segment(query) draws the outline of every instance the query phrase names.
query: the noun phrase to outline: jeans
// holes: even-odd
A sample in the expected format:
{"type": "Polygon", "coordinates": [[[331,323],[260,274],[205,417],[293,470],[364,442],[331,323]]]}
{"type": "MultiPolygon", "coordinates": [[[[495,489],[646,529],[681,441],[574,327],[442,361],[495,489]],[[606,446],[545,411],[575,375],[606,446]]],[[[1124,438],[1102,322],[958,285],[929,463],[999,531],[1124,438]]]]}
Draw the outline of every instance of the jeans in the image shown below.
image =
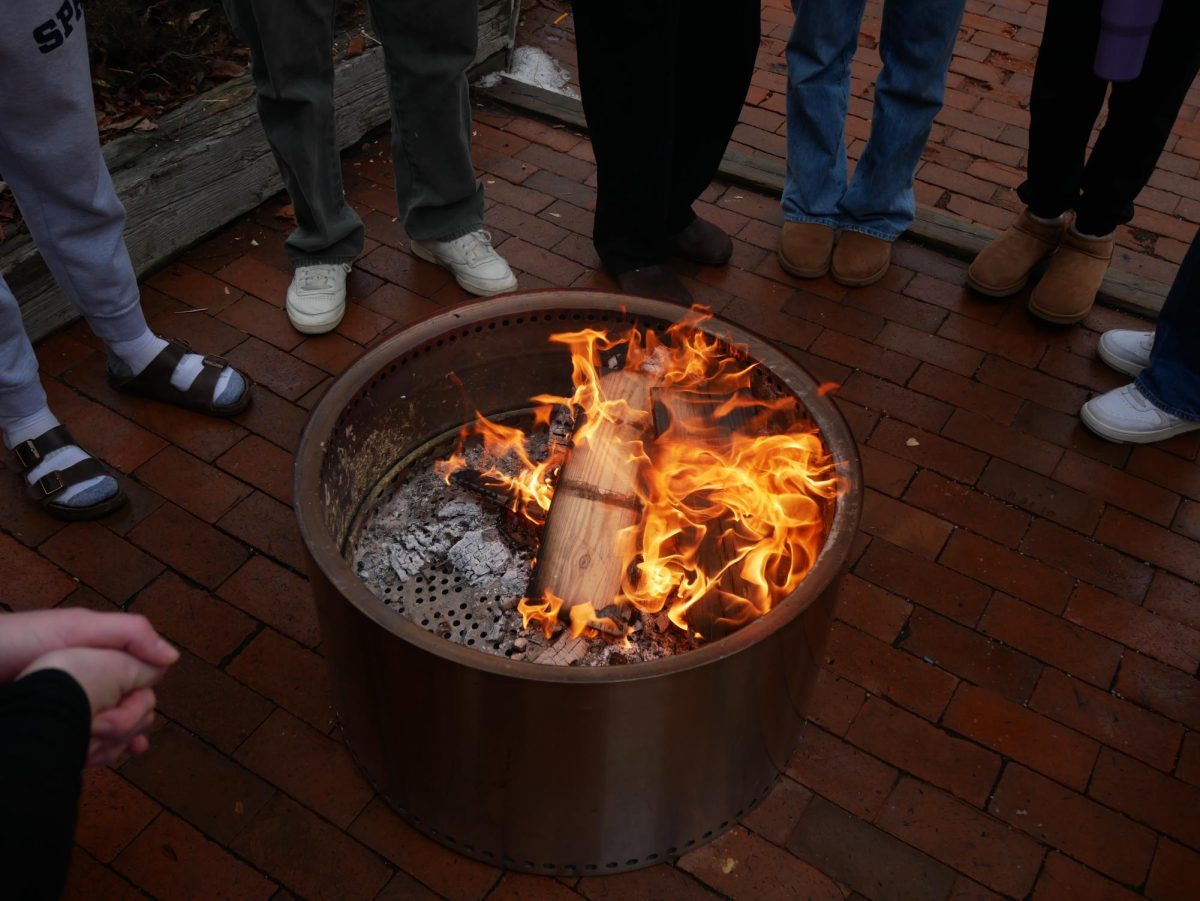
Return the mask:
{"type": "Polygon", "coordinates": [[[787,48],[788,74],[788,166],[782,206],[785,220],[820,224],[863,233],[891,243],[910,226],[915,216],[914,175],[934,120],[942,105],[946,75],[966,0],[885,0],[879,49],[883,65],[877,80],[869,141],[848,185],[844,128],[850,89],[850,63],[856,48],[866,0],[793,0],[795,20],[787,48]]]}
{"type": "Polygon", "coordinates": [[[1137,376],[1136,386],[1154,405],[1167,413],[1189,420],[1200,421],[1200,233],[1198,233],[1183,261],[1159,316],[1149,366],[1137,376]]]}
{"type": "Polygon", "coordinates": [[[576,0],[573,5],[582,100],[597,166],[597,194],[593,242],[605,269],[612,275],[669,260],[675,235],[694,220],[692,205],[713,179],[740,115],[753,72],[760,39],[761,16],[759,0],[724,0],[722,4],[695,5],[682,0],[576,0]]]}
{"type": "Polygon", "coordinates": [[[1200,4],[1194,0],[1164,0],[1160,17],[1152,34],[1141,73],[1134,81],[1112,83],[1106,122],[1085,165],[1088,144],[1110,84],[1094,74],[1093,66],[1100,29],[1100,0],[1050,0],[1031,93],[1027,179],[1017,192],[1036,217],[1053,218],[1073,208],[1076,228],[1087,235],[1103,236],[1134,217],[1134,199],[1150,178],[1200,65],[1200,4]]]}
{"type": "MultiPolygon", "coordinates": [[[[466,73],[474,59],[478,38],[478,0],[439,0],[435,3],[412,0],[371,0],[372,22],[383,44],[392,117],[392,159],[402,223],[415,240],[449,240],[482,227],[483,195],[470,155],[471,113],[466,73]]],[[[332,52],[335,0],[292,0],[284,5],[268,0],[223,0],[236,36],[250,47],[260,119],[296,212],[297,227],[284,246],[294,265],[350,262],[364,247],[363,223],[344,198],[340,156],[335,137],[332,52]]]]}

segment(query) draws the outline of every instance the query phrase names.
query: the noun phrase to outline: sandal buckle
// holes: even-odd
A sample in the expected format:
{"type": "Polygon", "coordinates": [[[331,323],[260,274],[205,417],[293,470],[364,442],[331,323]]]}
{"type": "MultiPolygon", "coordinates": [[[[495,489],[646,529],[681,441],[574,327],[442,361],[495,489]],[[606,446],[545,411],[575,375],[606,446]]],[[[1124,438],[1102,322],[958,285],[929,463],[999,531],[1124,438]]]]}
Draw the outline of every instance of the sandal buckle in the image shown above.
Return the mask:
{"type": "Polygon", "coordinates": [[[59,492],[65,488],[66,484],[61,471],[56,470],[39,479],[36,483],[37,487],[42,491],[43,497],[49,497],[59,492]],[[51,481],[55,480],[57,484],[51,481]]]}
{"type": "Polygon", "coordinates": [[[38,462],[42,460],[42,455],[32,439],[29,439],[16,445],[13,449],[13,451],[24,470],[28,470],[36,466],[38,462]]]}
{"type": "Polygon", "coordinates": [[[202,359],[202,365],[207,366],[212,368],[223,369],[229,365],[226,359],[216,355],[204,355],[202,359]]]}

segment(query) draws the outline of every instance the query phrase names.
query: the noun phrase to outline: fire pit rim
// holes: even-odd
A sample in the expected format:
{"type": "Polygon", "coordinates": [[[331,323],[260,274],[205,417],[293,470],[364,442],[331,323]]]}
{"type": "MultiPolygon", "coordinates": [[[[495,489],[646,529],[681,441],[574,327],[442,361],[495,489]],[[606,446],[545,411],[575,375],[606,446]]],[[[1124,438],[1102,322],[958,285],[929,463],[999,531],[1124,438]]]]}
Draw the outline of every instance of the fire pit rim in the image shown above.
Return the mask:
{"type": "Polygon", "coordinates": [[[510,660],[443,639],[382,603],[355,572],[324,525],[321,511],[320,471],[326,440],[353,399],[380,371],[407,352],[457,330],[502,316],[518,316],[564,309],[587,310],[674,322],[686,311],[676,304],[628,295],[565,289],[544,289],[472,301],[411,324],[359,358],[335,380],[310,415],[296,449],[294,471],[294,507],[301,538],[312,561],[356,609],[382,627],[420,649],[454,663],[504,676],[556,683],[609,683],[652,679],[700,667],[745,650],[803,613],[844,568],[858,527],[862,505],[861,464],[856,443],[846,421],[832,401],[817,392],[818,383],[804,368],[755,332],[715,316],[701,324],[702,331],[743,347],[800,397],[810,411],[839,467],[839,474],[852,488],[838,496],[834,517],[817,561],[800,585],[765,615],[718,641],[679,655],[617,666],[571,667],[510,660]],[[810,384],[798,384],[787,377],[791,369],[800,372],[810,384]],[[552,295],[570,300],[548,307],[544,300],[552,295]]]}

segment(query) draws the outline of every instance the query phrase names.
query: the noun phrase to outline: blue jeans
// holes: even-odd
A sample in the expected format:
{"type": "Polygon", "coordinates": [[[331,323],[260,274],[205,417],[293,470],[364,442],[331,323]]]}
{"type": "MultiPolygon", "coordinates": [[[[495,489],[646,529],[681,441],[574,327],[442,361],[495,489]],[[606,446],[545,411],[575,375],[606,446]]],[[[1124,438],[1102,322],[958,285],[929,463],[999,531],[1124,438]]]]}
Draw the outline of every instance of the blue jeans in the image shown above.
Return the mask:
{"type": "Polygon", "coordinates": [[[1136,386],[1155,406],[1168,413],[1188,420],[1200,421],[1200,235],[1198,233],[1183,261],[1158,318],[1150,365],[1137,376],[1136,386]]]}
{"type": "Polygon", "coordinates": [[[915,212],[913,177],[934,120],[942,104],[946,74],[966,0],[885,0],[879,49],[883,68],[877,78],[870,138],[848,186],[844,128],[850,89],[850,63],[856,48],[866,0],[792,0],[796,18],[788,44],[788,169],[783,198],[783,215],[787,221],[818,223],[893,241],[911,225],[915,212]]]}

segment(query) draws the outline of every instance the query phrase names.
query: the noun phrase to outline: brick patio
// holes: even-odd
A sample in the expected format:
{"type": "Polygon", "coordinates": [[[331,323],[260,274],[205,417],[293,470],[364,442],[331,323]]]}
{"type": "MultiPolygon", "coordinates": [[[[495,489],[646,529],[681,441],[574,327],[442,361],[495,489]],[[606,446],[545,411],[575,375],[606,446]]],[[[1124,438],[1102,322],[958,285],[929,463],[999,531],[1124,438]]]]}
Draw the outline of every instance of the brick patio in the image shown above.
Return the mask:
{"type": "MultiPolygon", "coordinates": [[[[87,774],[68,898],[427,899],[892,899],[1200,898],[1200,433],[1137,449],[1105,443],[1084,431],[1075,414],[1087,396],[1125,381],[1094,359],[1101,331],[1141,324],[1130,316],[1096,308],[1079,329],[1058,329],[1030,320],[1022,299],[988,304],[963,290],[963,264],[906,243],[884,283],[862,290],[790,279],[776,264],[777,198],[716,184],[699,210],[737,236],[729,269],[687,268],[689,288],[722,315],[773,337],[818,379],[842,384],[835,397],[859,440],[867,485],[864,524],[842,595],[803,744],[773,792],[739,827],[677,861],[627,875],[564,881],[506,873],[457,856],[405,826],[362,781],[338,740],[292,511],[290,458],[306,416],[336,374],[388,333],[467,299],[444,271],[412,258],[397,216],[384,138],[346,156],[347,190],[368,224],[369,248],[352,276],[349,311],[335,335],[305,338],[291,329],[280,306],[288,278],[277,199],[145,281],[143,298],[154,327],[229,357],[259,381],[254,407],[234,422],[214,421],[115,395],[104,384],[102,356],[85,326],[73,325],[37,347],[52,405],[87,446],[124,474],[132,505],[102,523],[64,525],[37,512],[12,484],[0,494],[0,551],[6,563],[0,603],[15,610],[70,605],[143,612],[186,652],[159,691],[161,720],[147,755],[87,774]]],[[[476,156],[489,196],[488,225],[526,287],[609,287],[589,242],[595,171],[588,141],[572,131],[498,109],[477,109],[476,156]]],[[[1014,62],[996,82],[1018,96],[1025,63],[1009,42],[1036,42],[1036,17],[1018,0],[971,19],[972,43],[1014,62]]],[[[1172,162],[1183,166],[1198,144],[1181,132],[1172,162]]],[[[1015,129],[988,105],[962,114],[1015,129]]],[[[1198,192],[1195,165],[1172,181],[1198,192]]],[[[779,100],[763,84],[757,110],[779,100]]],[[[763,15],[782,30],[778,0],[763,15]]],[[[1177,244],[1195,227],[1175,219],[1177,244]]]]}

